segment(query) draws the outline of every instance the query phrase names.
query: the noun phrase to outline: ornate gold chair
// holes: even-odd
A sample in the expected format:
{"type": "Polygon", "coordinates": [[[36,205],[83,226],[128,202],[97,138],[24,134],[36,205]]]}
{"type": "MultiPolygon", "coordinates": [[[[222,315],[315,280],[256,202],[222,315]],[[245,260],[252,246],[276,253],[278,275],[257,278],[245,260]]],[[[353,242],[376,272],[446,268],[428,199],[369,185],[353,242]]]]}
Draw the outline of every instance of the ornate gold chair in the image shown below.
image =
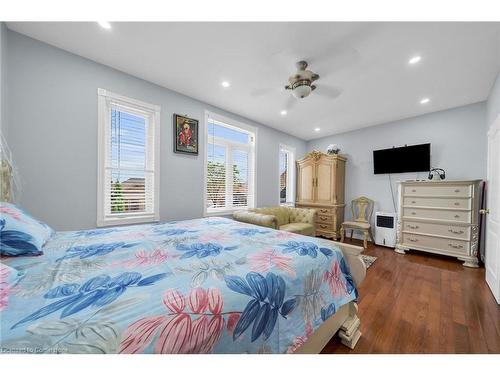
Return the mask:
{"type": "Polygon", "coordinates": [[[363,231],[363,242],[364,248],[367,248],[368,235],[373,242],[374,242],[371,230],[370,220],[373,212],[374,205],[374,201],[366,197],[362,196],[351,201],[352,217],[354,221],[347,221],[343,222],[340,229],[341,235],[341,242],[344,242],[345,231],[349,229],[351,230],[351,239],[352,239],[354,230],[359,230],[363,231]]]}

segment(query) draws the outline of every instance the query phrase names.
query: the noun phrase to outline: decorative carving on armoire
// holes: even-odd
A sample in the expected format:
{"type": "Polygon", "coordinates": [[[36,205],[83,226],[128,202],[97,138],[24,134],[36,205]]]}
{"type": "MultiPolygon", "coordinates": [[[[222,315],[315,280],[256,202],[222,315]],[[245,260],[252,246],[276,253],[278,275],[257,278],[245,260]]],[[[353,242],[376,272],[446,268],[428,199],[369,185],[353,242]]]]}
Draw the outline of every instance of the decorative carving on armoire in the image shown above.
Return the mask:
{"type": "Polygon", "coordinates": [[[318,160],[322,157],[320,156],[327,155],[323,153],[322,152],[317,150],[314,150],[310,152],[306,155],[306,159],[308,157],[312,157],[313,159],[317,161],[318,160]]]}

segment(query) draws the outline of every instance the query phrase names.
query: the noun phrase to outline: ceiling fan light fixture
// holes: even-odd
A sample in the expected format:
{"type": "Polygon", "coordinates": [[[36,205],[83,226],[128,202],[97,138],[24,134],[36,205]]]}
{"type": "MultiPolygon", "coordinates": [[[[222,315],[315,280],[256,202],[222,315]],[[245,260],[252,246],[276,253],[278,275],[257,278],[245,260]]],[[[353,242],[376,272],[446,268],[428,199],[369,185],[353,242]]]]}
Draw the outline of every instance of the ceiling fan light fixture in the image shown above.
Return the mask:
{"type": "Polygon", "coordinates": [[[295,83],[292,87],[292,94],[298,99],[307,97],[311,92],[312,90],[310,81],[304,80],[303,81],[299,81],[295,83]]]}

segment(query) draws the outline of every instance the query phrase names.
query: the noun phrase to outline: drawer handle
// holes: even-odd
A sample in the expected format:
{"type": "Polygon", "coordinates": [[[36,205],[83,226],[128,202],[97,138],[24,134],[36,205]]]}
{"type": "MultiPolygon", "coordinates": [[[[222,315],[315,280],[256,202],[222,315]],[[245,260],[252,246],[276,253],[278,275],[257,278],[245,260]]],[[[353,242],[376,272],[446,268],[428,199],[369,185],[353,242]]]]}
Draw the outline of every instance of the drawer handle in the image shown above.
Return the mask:
{"type": "Polygon", "coordinates": [[[328,220],[328,218],[326,217],[320,217],[320,219],[324,221],[328,220]]]}
{"type": "Polygon", "coordinates": [[[413,229],[417,229],[420,227],[417,225],[413,226],[411,225],[407,225],[408,228],[413,229]]]}
{"type": "Polygon", "coordinates": [[[462,249],[463,247],[463,245],[456,245],[449,243],[448,245],[453,248],[458,249],[462,249]]]}
{"type": "Polygon", "coordinates": [[[450,229],[448,231],[451,233],[458,234],[462,234],[465,232],[462,230],[456,230],[450,229]]]}
{"type": "Polygon", "coordinates": [[[327,213],[329,211],[325,209],[321,209],[320,212],[325,213],[327,213]]]}
{"type": "Polygon", "coordinates": [[[453,191],[457,193],[461,191],[459,189],[455,189],[455,190],[453,191]]]}
{"type": "Polygon", "coordinates": [[[459,202],[455,202],[454,204],[455,206],[459,206],[461,204],[459,202]]]}
{"type": "Polygon", "coordinates": [[[325,229],[329,226],[324,225],[320,225],[321,228],[325,229]]]}
{"type": "Polygon", "coordinates": [[[460,218],[460,215],[456,214],[458,215],[454,215],[454,218],[460,218]]]}
{"type": "Polygon", "coordinates": [[[418,239],[410,238],[409,237],[409,241],[412,242],[418,242],[418,239]]]}
{"type": "Polygon", "coordinates": [[[411,201],[412,204],[416,204],[416,201],[411,201]]]}
{"type": "Polygon", "coordinates": [[[416,189],[412,189],[412,192],[416,192],[416,189]]]}
{"type": "Polygon", "coordinates": [[[416,212],[411,212],[412,215],[416,215],[416,212]]]}

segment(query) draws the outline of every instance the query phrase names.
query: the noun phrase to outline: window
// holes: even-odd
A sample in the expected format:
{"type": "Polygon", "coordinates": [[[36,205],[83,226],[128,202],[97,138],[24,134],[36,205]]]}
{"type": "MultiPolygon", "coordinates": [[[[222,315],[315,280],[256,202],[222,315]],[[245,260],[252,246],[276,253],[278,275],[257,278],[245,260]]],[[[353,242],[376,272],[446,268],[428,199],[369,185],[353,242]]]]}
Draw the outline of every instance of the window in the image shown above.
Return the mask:
{"type": "Polygon", "coordinates": [[[247,125],[207,112],[206,117],[206,151],[205,192],[205,215],[230,213],[235,210],[254,207],[255,197],[255,129],[247,125]]]}
{"type": "Polygon", "coordinates": [[[289,205],[293,204],[294,200],[294,180],[295,162],[294,158],[295,150],[288,146],[280,145],[279,156],[279,177],[280,205],[289,205]]]}
{"type": "Polygon", "coordinates": [[[97,225],[100,226],[159,221],[159,204],[158,200],[159,184],[159,135],[160,107],[131,99],[99,89],[98,94],[99,127],[98,178],[98,190],[97,225]]]}

